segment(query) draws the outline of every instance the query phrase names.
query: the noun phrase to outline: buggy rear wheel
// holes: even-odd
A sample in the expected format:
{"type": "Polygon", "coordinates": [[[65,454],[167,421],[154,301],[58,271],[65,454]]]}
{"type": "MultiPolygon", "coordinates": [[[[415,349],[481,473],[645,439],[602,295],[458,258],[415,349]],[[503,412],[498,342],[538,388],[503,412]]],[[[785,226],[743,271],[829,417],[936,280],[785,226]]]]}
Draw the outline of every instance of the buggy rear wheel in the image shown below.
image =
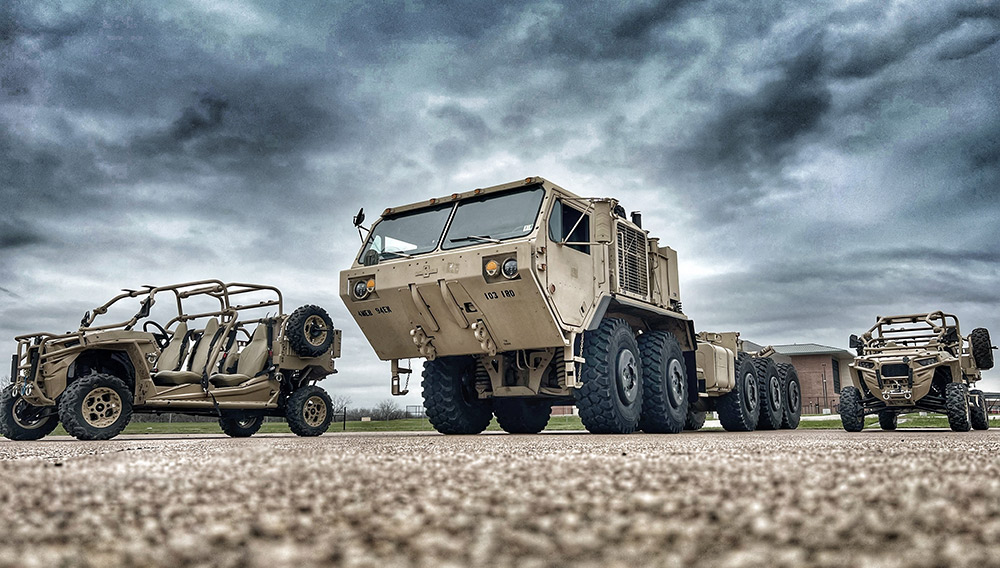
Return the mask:
{"type": "Polygon", "coordinates": [[[878,413],[879,424],[882,430],[889,431],[893,431],[897,429],[898,413],[891,411],[883,410],[878,413]]]}
{"type": "Polygon", "coordinates": [[[289,396],[286,403],[286,417],[290,430],[298,436],[309,437],[318,436],[326,432],[332,420],[332,402],[328,393],[323,389],[314,385],[308,385],[298,389],[289,396]]]}
{"type": "Polygon", "coordinates": [[[980,390],[973,390],[969,393],[975,398],[970,409],[970,423],[972,428],[978,430],[988,430],[990,426],[989,423],[988,411],[984,397],[984,393],[980,390]]]}
{"type": "Polygon", "coordinates": [[[263,422],[263,416],[249,416],[237,414],[224,414],[219,420],[220,426],[224,433],[231,437],[249,437],[256,433],[261,427],[263,422]]]}
{"type": "Polygon", "coordinates": [[[946,408],[946,413],[950,426],[953,431],[969,431],[971,427],[969,397],[968,385],[961,383],[948,383],[945,388],[946,408]]]}

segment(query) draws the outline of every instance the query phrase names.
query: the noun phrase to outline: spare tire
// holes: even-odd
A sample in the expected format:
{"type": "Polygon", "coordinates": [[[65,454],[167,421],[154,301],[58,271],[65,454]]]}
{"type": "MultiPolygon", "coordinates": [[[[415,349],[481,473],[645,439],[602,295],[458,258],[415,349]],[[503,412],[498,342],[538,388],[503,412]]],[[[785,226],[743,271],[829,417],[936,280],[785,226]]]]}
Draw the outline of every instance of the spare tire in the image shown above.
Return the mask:
{"type": "Polygon", "coordinates": [[[306,305],[296,309],[289,317],[285,326],[285,336],[293,352],[300,357],[309,358],[320,356],[329,349],[334,339],[334,330],[331,318],[323,308],[315,305],[306,305]]]}
{"type": "Polygon", "coordinates": [[[990,336],[988,330],[984,328],[976,328],[971,332],[970,337],[971,350],[973,358],[977,368],[981,370],[990,370],[994,365],[994,360],[990,336]]]}

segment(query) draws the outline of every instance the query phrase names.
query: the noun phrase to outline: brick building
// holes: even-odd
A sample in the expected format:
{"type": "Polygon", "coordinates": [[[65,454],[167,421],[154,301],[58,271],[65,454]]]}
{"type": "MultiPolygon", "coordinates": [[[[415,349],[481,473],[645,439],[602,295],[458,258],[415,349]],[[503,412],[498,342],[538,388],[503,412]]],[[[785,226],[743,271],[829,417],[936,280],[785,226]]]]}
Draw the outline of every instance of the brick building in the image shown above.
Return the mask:
{"type": "Polygon", "coordinates": [[[822,413],[826,411],[837,412],[841,387],[851,385],[849,364],[854,360],[854,354],[847,350],[811,343],[805,344],[774,345],[774,349],[780,354],[788,357],[795,367],[801,382],[802,398],[802,410],[804,414],[822,413]]]}

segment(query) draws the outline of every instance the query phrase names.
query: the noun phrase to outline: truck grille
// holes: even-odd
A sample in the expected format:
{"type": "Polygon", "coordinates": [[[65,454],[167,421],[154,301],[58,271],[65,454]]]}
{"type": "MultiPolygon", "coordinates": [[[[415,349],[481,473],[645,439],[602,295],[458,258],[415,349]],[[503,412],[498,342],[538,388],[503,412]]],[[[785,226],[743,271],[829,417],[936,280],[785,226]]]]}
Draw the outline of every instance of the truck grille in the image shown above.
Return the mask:
{"type": "Polygon", "coordinates": [[[909,366],[905,364],[886,364],[881,367],[882,375],[886,377],[908,377],[909,366]]]}
{"type": "Polygon", "coordinates": [[[617,259],[619,287],[623,291],[639,295],[644,297],[648,295],[648,261],[647,242],[645,233],[619,223],[617,231],[617,259]]]}

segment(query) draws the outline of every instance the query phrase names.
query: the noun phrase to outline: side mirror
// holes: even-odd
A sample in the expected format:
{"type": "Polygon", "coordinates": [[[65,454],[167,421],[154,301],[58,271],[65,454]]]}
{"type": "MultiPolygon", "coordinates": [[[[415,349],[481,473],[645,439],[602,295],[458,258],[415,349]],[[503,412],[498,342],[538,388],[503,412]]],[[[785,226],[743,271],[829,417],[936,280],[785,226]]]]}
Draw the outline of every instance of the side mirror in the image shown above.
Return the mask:
{"type": "Polygon", "coordinates": [[[365,219],[365,215],[362,207],[357,214],[353,218],[353,222],[354,226],[360,228],[365,219]]]}
{"type": "Polygon", "coordinates": [[[612,214],[614,201],[610,200],[599,200],[593,202],[594,212],[594,241],[601,244],[605,244],[613,242],[613,229],[612,214]]]}
{"type": "Polygon", "coordinates": [[[81,321],[81,328],[84,328],[89,327],[91,315],[90,311],[86,311],[81,321]]]}
{"type": "Polygon", "coordinates": [[[852,334],[849,339],[849,346],[852,348],[857,348],[862,347],[862,343],[857,335],[852,334]]]}

